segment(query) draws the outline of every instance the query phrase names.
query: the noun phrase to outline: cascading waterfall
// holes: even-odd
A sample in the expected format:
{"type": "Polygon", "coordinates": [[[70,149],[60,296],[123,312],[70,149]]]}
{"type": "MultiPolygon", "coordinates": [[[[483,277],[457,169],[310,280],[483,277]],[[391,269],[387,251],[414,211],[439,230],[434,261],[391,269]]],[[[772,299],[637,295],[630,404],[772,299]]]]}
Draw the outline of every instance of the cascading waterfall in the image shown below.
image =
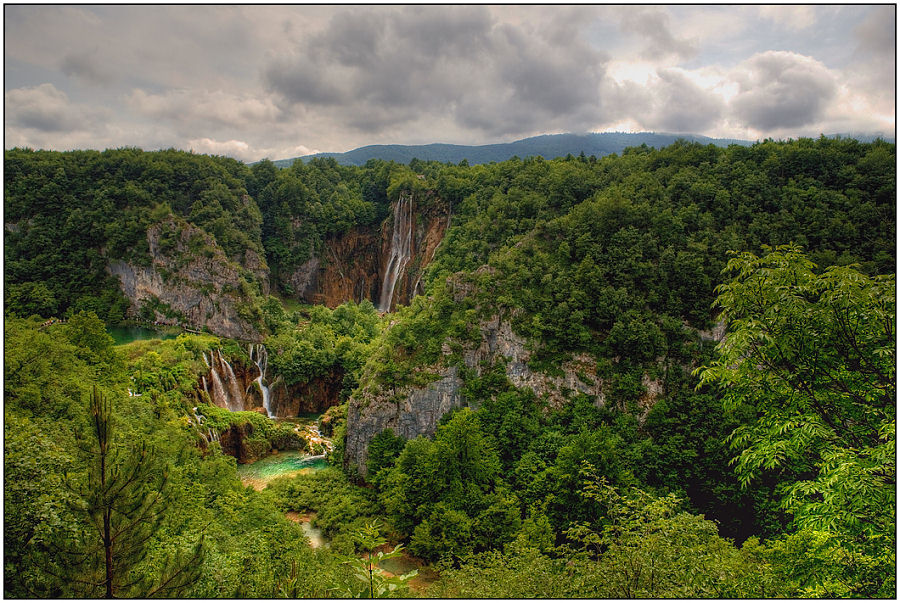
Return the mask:
{"type": "Polygon", "coordinates": [[[379,311],[387,313],[391,310],[395,287],[410,258],[412,237],[412,194],[402,192],[394,208],[391,247],[390,255],[386,268],[379,301],[379,311]]]}
{"type": "MultiPolygon", "coordinates": [[[[210,377],[211,392],[209,391],[213,403],[221,407],[230,408],[227,391],[222,382],[217,366],[212,366],[211,364],[210,377]]],[[[212,358],[215,363],[215,353],[212,358]]]]}
{"type": "Polygon", "coordinates": [[[220,351],[218,357],[224,368],[225,373],[227,377],[226,381],[228,382],[229,396],[228,408],[231,412],[244,410],[243,395],[232,368],[220,351]]]}
{"type": "Polygon", "coordinates": [[[244,398],[231,366],[218,350],[212,351],[208,360],[204,352],[203,357],[204,361],[210,368],[210,379],[208,384],[204,376],[202,379],[203,387],[209,394],[214,404],[226,408],[232,412],[244,410],[244,398]]]}
{"type": "Polygon", "coordinates": [[[249,354],[251,359],[256,365],[260,373],[255,380],[259,387],[262,394],[264,410],[266,410],[267,416],[272,417],[272,413],[270,409],[270,392],[268,387],[265,383],[265,375],[267,367],[267,351],[264,345],[260,344],[250,344],[249,349],[249,354]]]}
{"type": "MultiPolygon", "coordinates": [[[[208,393],[213,404],[231,411],[242,411],[256,405],[250,397],[250,387],[246,392],[242,390],[244,382],[238,380],[231,365],[219,349],[209,351],[208,357],[206,352],[202,353],[203,360],[209,369],[209,375],[201,375],[202,389],[208,393]]],[[[268,355],[265,346],[261,344],[249,344],[248,351],[250,359],[258,369],[259,375],[253,380],[258,384],[262,397],[263,406],[269,418],[274,416],[270,408],[271,400],[271,393],[266,381],[266,376],[268,361],[268,355]]]]}
{"type": "MultiPolygon", "coordinates": [[[[207,444],[214,442],[218,442],[220,439],[220,435],[217,430],[216,430],[211,427],[207,427],[205,431],[202,428],[206,417],[198,413],[197,407],[193,407],[193,414],[198,430],[199,435],[205,440],[207,444]]],[[[189,422],[192,422],[189,418],[189,422]]]]}

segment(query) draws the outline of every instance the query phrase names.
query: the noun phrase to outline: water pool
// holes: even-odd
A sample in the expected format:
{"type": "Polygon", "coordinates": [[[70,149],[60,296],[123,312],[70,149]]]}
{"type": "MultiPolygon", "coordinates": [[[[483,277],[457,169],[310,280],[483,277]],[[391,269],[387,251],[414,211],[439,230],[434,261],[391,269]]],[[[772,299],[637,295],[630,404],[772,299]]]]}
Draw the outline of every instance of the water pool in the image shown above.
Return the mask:
{"type": "Polygon", "coordinates": [[[249,485],[261,491],[273,479],[284,476],[292,476],[315,471],[325,468],[327,464],[323,456],[312,456],[301,451],[286,451],[273,454],[253,463],[237,466],[238,475],[244,485],[249,485]]]}

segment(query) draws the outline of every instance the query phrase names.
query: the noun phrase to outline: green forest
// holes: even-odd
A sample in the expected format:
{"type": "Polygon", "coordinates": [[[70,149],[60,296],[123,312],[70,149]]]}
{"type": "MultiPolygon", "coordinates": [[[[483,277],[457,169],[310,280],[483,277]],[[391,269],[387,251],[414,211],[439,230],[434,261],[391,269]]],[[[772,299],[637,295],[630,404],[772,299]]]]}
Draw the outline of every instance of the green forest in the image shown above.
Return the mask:
{"type": "MultiPolygon", "coordinates": [[[[167,598],[796,598],[896,598],[896,164],[894,143],[823,137],[720,147],[681,140],[659,150],[644,145],[606,156],[531,157],[478,165],[414,160],[342,166],[333,159],[296,160],[289,168],[176,151],[6,151],[4,163],[4,596],[12,598],[162,597],[167,598]],[[370,295],[327,306],[303,301],[296,276],[313,258],[342,275],[352,271],[329,254],[350,237],[378,236],[388,250],[402,198],[414,199],[417,215],[441,213],[442,239],[430,257],[409,260],[422,271],[421,293],[386,313],[370,295]],[[229,278],[226,292],[252,333],[232,339],[193,322],[174,298],[148,297],[138,306],[109,267],[114,263],[147,270],[168,287],[209,262],[229,278]],[[242,472],[276,452],[303,451],[328,465],[271,479],[259,490],[242,481],[242,472]],[[263,412],[229,409],[217,402],[216,361],[244,381],[263,412]],[[109,332],[121,326],[158,328],[158,337],[118,345],[109,332]],[[423,400],[437,392],[460,402],[438,416],[423,400]],[[426,418],[435,429],[407,439],[399,431],[426,418]],[[296,402],[289,419],[266,412],[296,402]]],[[[214,286],[200,282],[190,285],[210,297],[214,286]]]]}

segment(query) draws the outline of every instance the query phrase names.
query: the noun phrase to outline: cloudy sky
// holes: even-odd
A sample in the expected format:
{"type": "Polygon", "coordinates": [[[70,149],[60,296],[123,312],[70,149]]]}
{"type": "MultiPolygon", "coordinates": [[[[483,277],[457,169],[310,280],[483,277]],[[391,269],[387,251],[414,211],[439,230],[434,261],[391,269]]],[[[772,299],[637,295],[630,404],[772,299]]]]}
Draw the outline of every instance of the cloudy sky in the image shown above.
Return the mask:
{"type": "Polygon", "coordinates": [[[148,150],[173,147],[249,160],[286,158],[318,151],[344,151],[367,144],[484,143],[509,141],[541,133],[652,130],[749,139],[797,137],[841,132],[895,134],[895,8],[891,6],[336,6],[4,6],[5,49],[5,145],[59,150],[137,146],[148,150]]]}

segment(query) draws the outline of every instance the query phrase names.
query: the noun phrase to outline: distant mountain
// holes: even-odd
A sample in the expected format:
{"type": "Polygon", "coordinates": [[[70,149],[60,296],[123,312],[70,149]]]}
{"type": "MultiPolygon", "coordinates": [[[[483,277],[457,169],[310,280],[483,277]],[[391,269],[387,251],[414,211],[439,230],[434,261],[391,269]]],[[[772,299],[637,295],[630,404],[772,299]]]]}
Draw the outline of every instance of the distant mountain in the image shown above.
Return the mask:
{"type": "MultiPolygon", "coordinates": [[[[750,146],[754,141],[735,139],[712,138],[700,135],[641,132],[636,133],[609,132],[605,133],[544,135],[522,139],[513,142],[475,146],[436,143],[425,145],[369,145],[343,153],[320,153],[299,157],[305,160],[320,157],[333,157],[342,165],[363,165],[370,159],[379,159],[406,164],[414,158],[444,162],[457,163],[465,159],[471,164],[478,164],[504,161],[514,156],[520,157],[541,156],[547,159],[571,155],[578,156],[581,152],[598,157],[621,152],[626,148],[643,144],[657,148],[665,147],[680,139],[725,147],[732,144],[750,146]]],[[[835,134],[828,137],[854,138],[862,142],[870,142],[879,137],[893,144],[894,138],[867,134],[835,134]]],[[[289,167],[297,158],[274,160],[277,167],[289,167]]]]}
{"type": "MultiPolygon", "coordinates": [[[[465,159],[471,164],[477,164],[504,161],[514,156],[520,157],[541,156],[547,159],[565,156],[569,154],[576,156],[583,152],[588,156],[600,157],[614,153],[620,153],[626,148],[643,144],[658,148],[667,146],[679,139],[723,146],[733,144],[750,145],[750,141],[731,139],[717,139],[696,135],[656,133],[628,133],[613,132],[609,133],[543,135],[506,143],[472,146],[435,143],[426,145],[369,145],[343,153],[321,153],[300,157],[305,160],[317,157],[333,157],[342,165],[363,165],[370,159],[392,160],[406,165],[412,158],[457,163],[465,159]]],[[[273,161],[278,167],[289,167],[296,158],[273,161]]]]}

